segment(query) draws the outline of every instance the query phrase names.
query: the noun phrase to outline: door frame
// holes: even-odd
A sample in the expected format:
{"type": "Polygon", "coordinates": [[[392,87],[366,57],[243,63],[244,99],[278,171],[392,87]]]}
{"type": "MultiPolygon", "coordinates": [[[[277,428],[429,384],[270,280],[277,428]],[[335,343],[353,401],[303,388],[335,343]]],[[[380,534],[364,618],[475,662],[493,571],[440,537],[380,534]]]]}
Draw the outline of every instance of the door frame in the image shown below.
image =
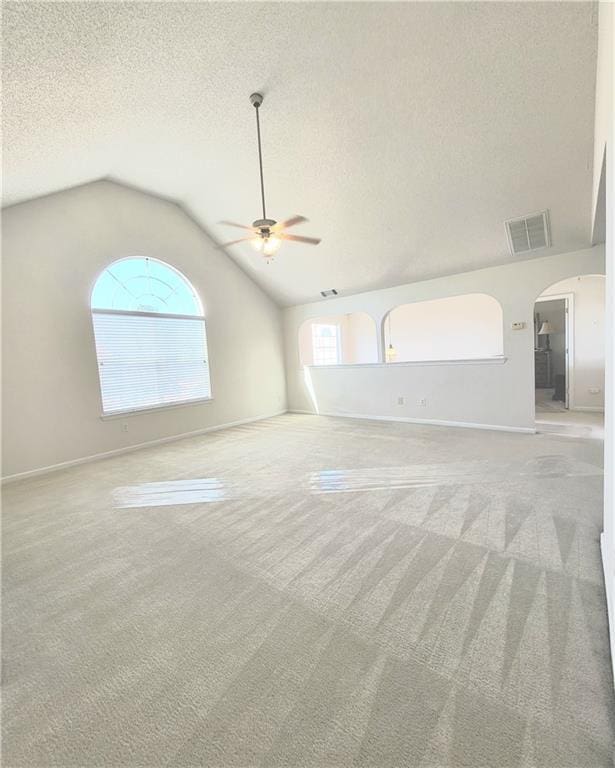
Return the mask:
{"type": "Polygon", "coordinates": [[[556,300],[564,300],[565,304],[565,374],[565,407],[570,410],[574,410],[574,335],[573,331],[574,327],[574,293],[570,292],[545,295],[541,294],[535,301],[535,308],[538,303],[556,300]]]}

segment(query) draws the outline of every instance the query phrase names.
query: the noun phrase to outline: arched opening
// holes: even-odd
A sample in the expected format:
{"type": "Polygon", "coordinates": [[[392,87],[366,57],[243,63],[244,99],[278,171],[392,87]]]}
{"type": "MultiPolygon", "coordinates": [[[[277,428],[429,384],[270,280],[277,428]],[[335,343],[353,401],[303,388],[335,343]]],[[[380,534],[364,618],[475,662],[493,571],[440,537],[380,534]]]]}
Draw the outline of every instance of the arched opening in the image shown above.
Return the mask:
{"type": "Polygon", "coordinates": [[[383,321],[386,362],[403,362],[445,360],[478,359],[503,356],[503,319],[502,308],[496,299],[486,294],[467,294],[463,295],[401,305],[390,311],[383,321]]]}
{"type": "Polygon", "coordinates": [[[302,366],[317,365],[367,364],[378,362],[376,326],[372,317],[364,312],[355,312],[346,314],[319,317],[307,320],[301,325],[298,335],[299,353],[300,361],[302,366]]]}
{"type": "Polygon", "coordinates": [[[556,432],[582,437],[601,437],[603,432],[604,404],[605,330],[605,275],[581,275],[559,281],[549,286],[536,298],[534,306],[534,399],[537,430],[545,432],[556,432]]]}
{"type": "Polygon", "coordinates": [[[131,257],[112,262],[99,276],[92,290],[91,308],[101,391],[102,409],[104,415],[133,412],[209,399],[211,394],[205,320],[200,300],[192,285],[178,270],[163,262],[146,257],[131,257]]]}

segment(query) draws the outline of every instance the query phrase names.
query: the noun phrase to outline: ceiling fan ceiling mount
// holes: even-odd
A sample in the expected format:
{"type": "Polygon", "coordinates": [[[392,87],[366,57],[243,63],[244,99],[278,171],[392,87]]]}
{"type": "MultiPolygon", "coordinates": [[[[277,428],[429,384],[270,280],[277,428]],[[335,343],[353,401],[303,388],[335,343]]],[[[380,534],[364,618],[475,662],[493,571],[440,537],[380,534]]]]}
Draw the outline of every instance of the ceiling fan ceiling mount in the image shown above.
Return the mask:
{"type": "Polygon", "coordinates": [[[261,93],[255,92],[250,95],[250,101],[255,108],[259,108],[263,103],[264,97],[261,93]]]}
{"type": "Polygon", "coordinates": [[[250,102],[255,107],[256,117],[259,171],[262,211],[262,218],[255,220],[251,226],[225,221],[219,223],[251,231],[253,235],[223,244],[221,248],[249,240],[255,248],[263,253],[266,258],[270,259],[283,240],[299,242],[312,245],[316,245],[320,242],[319,238],[301,236],[287,234],[284,230],[307,220],[304,216],[296,215],[279,223],[275,220],[267,218],[266,211],[260,125],[259,112],[264,98],[261,93],[255,92],[250,95],[250,102]]]}

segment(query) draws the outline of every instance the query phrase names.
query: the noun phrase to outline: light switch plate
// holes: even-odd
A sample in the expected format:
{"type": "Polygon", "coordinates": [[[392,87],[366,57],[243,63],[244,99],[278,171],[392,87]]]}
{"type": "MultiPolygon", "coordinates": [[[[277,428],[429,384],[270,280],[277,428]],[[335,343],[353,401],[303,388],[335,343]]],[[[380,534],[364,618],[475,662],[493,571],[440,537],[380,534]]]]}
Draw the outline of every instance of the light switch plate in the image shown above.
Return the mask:
{"type": "Polygon", "coordinates": [[[511,326],[511,327],[513,331],[518,330],[522,330],[526,328],[526,322],[522,321],[520,322],[513,322],[511,326]]]}

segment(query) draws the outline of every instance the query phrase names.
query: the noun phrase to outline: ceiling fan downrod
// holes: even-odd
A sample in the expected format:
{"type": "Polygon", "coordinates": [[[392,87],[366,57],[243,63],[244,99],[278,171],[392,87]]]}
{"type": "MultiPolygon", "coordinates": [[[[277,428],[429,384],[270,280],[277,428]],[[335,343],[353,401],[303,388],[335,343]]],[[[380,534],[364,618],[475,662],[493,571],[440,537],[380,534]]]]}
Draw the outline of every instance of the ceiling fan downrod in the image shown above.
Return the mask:
{"type": "Polygon", "coordinates": [[[267,219],[266,214],[264,182],[261,139],[259,109],[263,102],[263,95],[257,92],[250,95],[250,101],[255,108],[256,116],[257,137],[259,164],[260,179],[262,210],[262,220],[258,220],[253,223],[254,227],[273,226],[276,221],[267,219]]]}

